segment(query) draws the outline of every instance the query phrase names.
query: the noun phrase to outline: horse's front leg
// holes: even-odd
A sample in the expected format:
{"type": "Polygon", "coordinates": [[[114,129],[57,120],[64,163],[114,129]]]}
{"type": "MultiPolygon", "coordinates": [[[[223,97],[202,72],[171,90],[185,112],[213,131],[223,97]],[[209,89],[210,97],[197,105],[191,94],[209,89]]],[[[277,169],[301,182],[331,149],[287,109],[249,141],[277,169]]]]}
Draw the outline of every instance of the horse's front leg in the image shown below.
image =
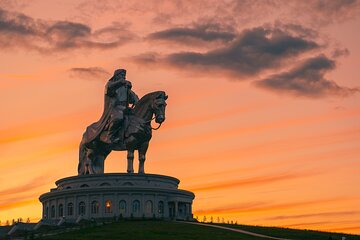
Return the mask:
{"type": "Polygon", "coordinates": [[[127,157],[128,164],[127,168],[127,172],[130,173],[134,173],[133,165],[134,155],[134,150],[128,150],[127,157]]]}
{"type": "Polygon", "coordinates": [[[139,168],[138,172],[139,174],[143,174],[145,173],[144,168],[144,163],[146,158],[146,154],[149,144],[149,142],[145,142],[147,143],[142,144],[140,148],[138,149],[139,155],[139,168]]]}

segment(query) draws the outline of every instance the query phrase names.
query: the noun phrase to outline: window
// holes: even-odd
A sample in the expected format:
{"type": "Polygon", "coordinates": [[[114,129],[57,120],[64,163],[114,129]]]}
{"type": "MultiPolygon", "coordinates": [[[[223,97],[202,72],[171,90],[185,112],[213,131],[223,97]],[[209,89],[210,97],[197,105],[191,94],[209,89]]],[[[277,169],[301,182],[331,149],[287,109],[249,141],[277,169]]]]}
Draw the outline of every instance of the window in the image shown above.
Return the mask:
{"type": "Polygon", "coordinates": [[[159,201],[158,206],[158,213],[160,214],[164,214],[164,205],[163,201],[159,201]]]}
{"type": "Polygon", "coordinates": [[[153,205],[152,201],[148,200],[147,202],[146,200],[145,207],[145,214],[149,215],[153,213],[153,205]]]}
{"type": "Polygon", "coordinates": [[[84,202],[80,202],[79,205],[79,215],[85,215],[86,211],[85,203],[84,202]]]}
{"type": "Polygon", "coordinates": [[[55,206],[53,206],[55,205],[51,206],[51,218],[55,218],[55,206]]]}
{"type": "Polygon", "coordinates": [[[91,214],[98,214],[99,212],[99,207],[100,205],[98,201],[93,201],[91,205],[91,214]]]}
{"type": "Polygon", "coordinates": [[[126,212],[126,201],[124,200],[122,200],[119,202],[119,206],[120,214],[125,214],[126,212]]]}
{"type": "Polygon", "coordinates": [[[140,210],[140,202],[138,200],[134,200],[136,201],[133,201],[132,208],[132,213],[137,214],[139,214],[140,210]]]}
{"type": "Polygon", "coordinates": [[[73,203],[68,203],[67,208],[67,214],[68,216],[72,216],[73,214],[73,203]]]}
{"type": "Polygon", "coordinates": [[[105,213],[111,213],[112,211],[112,202],[109,200],[108,199],[105,203],[105,213]]]}
{"type": "Polygon", "coordinates": [[[59,204],[58,209],[58,211],[59,217],[63,217],[64,216],[63,205],[64,204],[59,204]]]}

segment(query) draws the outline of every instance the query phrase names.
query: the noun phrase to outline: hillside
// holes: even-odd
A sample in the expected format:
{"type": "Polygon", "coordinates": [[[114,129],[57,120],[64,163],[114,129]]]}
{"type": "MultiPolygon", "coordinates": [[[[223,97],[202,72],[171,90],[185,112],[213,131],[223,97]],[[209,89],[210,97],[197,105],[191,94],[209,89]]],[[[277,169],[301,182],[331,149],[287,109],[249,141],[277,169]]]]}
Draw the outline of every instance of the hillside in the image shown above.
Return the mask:
{"type": "MultiPolygon", "coordinates": [[[[193,225],[181,222],[153,221],[123,221],[95,227],[81,229],[52,236],[44,236],[43,239],[48,240],[62,239],[63,240],[83,240],[94,239],[111,240],[120,239],[133,240],[137,239],[158,240],[163,240],[167,239],[176,240],[202,239],[211,240],[230,240],[235,239],[240,240],[244,239],[249,240],[258,240],[266,238],[252,236],[245,234],[204,226],[193,225]]],[[[223,226],[237,228],[255,233],[262,234],[274,237],[284,238],[296,240],[341,240],[344,235],[347,240],[359,240],[360,236],[336,233],[320,232],[316,231],[298,230],[278,228],[220,224],[223,226]]]]}

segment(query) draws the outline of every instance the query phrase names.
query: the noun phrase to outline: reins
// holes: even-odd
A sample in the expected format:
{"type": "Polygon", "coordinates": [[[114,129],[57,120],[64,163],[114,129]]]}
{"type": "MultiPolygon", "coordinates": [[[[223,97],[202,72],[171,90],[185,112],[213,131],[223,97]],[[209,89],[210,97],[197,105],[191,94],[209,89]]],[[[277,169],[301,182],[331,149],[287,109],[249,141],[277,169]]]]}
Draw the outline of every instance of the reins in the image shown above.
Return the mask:
{"type": "Polygon", "coordinates": [[[145,122],[146,123],[150,123],[150,126],[152,130],[157,130],[161,127],[162,123],[161,122],[157,128],[153,128],[151,125],[152,119],[153,121],[156,117],[155,115],[153,118],[145,122]]]}

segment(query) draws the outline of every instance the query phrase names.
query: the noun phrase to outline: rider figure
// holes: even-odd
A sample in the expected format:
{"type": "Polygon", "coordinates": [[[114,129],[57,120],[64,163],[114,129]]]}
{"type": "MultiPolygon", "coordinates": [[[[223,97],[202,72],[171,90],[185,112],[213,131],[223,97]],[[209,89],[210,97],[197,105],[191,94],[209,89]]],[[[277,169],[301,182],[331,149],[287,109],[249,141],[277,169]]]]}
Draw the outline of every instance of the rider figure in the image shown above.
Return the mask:
{"type": "Polygon", "coordinates": [[[137,95],[131,90],[132,86],[131,82],[125,79],[126,75],[126,69],[119,69],[114,71],[114,75],[108,82],[106,86],[105,93],[110,99],[110,104],[111,112],[108,125],[108,134],[105,138],[112,143],[116,143],[123,139],[124,132],[124,118],[125,112],[128,108],[129,104],[136,104],[139,99],[137,95]],[[119,135],[115,133],[119,130],[119,135]]]}

